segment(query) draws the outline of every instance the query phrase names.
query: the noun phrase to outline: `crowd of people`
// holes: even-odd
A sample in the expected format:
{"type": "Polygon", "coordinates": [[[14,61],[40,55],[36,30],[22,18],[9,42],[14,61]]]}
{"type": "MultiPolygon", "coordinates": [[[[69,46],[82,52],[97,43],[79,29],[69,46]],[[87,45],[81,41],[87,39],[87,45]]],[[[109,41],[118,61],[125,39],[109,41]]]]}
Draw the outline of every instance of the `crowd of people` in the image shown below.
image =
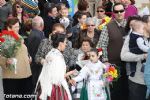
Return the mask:
{"type": "MultiPolygon", "coordinates": [[[[89,4],[87,0],[78,0],[77,6],[78,10],[73,17],[69,15],[69,4],[68,0],[14,0],[10,1],[0,0],[0,66],[2,69],[2,82],[1,89],[4,90],[4,97],[0,97],[7,100],[12,99],[5,95],[36,95],[34,97],[24,98],[23,97],[19,100],[29,100],[33,99],[38,100],[150,100],[150,49],[150,15],[144,15],[142,16],[138,15],[138,9],[136,8],[134,0],[102,0],[100,5],[96,8],[96,15],[91,15],[89,11],[89,4]],[[1,54],[3,51],[1,49],[4,41],[1,40],[4,31],[13,31],[17,37],[21,38],[21,44],[17,49],[13,57],[7,57],[1,54]],[[106,82],[104,75],[104,70],[111,64],[116,65],[119,69],[119,75],[118,80],[110,83],[106,82]],[[9,66],[14,62],[14,58],[16,59],[16,64],[15,68],[10,70],[9,66]],[[82,89],[85,85],[87,88],[87,94],[83,93],[82,89]],[[102,49],[102,54],[99,53],[98,49],[102,49]]],[[[17,100],[20,98],[15,96],[13,100],[17,100]]]]}

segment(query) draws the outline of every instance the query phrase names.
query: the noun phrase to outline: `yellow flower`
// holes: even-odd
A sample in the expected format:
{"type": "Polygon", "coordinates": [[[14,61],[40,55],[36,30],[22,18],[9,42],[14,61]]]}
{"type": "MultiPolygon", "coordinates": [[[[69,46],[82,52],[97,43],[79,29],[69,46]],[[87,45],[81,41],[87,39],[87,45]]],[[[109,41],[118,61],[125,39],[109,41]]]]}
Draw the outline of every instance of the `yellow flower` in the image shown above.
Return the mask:
{"type": "Polygon", "coordinates": [[[109,75],[113,76],[113,72],[111,71],[110,70],[109,75]]]}
{"type": "Polygon", "coordinates": [[[106,73],[105,72],[104,77],[107,77],[108,75],[108,73],[106,73]]]}
{"type": "Polygon", "coordinates": [[[118,76],[118,74],[114,74],[114,78],[117,78],[118,76]]]}
{"type": "Polygon", "coordinates": [[[107,16],[103,18],[99,26],[98,27],[99,30],[102,30],[106,25],[107,24],[111,21],[111,18],[107,16]]]}
{"type": "Polygon", "coordinates": [[[107,25],[110,21],[111,19],[111,18],[107,16],[103,19],[105,19],[107,25]]]}

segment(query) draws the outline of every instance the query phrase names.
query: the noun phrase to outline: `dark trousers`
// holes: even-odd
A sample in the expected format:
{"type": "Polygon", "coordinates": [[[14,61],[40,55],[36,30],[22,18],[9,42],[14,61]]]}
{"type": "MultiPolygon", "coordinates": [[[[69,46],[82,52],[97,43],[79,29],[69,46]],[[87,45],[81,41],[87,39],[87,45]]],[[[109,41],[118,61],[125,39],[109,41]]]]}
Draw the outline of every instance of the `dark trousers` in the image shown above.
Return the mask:
{"type": "Polygon", "coordinates": [[[42,65],[41,65],[34,63],[32,64],[31,65],[32,76],[33,78],[32,77],[33,88],[33,92],[34,92],[37,82],[38,79],[42,69],[42,65]]]}
{"type": "MultiPolygon", "coordinates": [[[[32,80],[32,76],[31,76],[27,78],[17,79],[3,79],[3,83],[4,93],[6,95],[23,95],[21,96],[26,95],[31,95],[33,90],[31,89],[33,89],[32,80]]],[[[19,97],[17,97],[12,100],[18,100],[18,99],[21,100],[29,100],[32,98],[25,98],[27,99],[23,98],[25,99],[21,98],[19,99],[19,97]]],[[[5,95],[5,100],[11,100],[13,99],[11,98],[10,98],[6,96],[5,95]]]]}
{"type": "MultiPolygon", "coordinates": [[[[130,62],[130,69],[131,73],[130,76],[133,77],[134,77],[136,70],[136,68],[137,62],[130,62]]],[[[144,64],[142,68],[141,71],[144,72],[144,67],[143,69],[144,66],[144,64]]],[[[147,60],[142,60],[142,63],[145,63],[146,61],[147,60]]]]}
{"type": "Polygon", "coordinates": [[[123,77],[119,78],[117,82],[113,82],[113,83],[110,87],[111,96],[111,100],[128,100],[128,85],[127,78],[126,77],[123,77]]]}
{"type": "Polygon", "coordinates": [[[129,84],[129,100],[147,100],[145,99],[146,95],[146,91],[147,89],[145,85],[138,84],[133,82],[129,80],[128,82],[129,84]]]}
{"type": "Polygon", "coordinates": [[[147,100],[150,100],[150,96],[149,96],[147,100]]]}
{"type": "Polygon", "coordinates": [[[122,67],[119,67],[120,73],[121,74],[119,79],[117,81],[113,82],[114,83],[110,86],[111,100],[128,100],[128,78],[126,74],[126,70],[123,64],[121,65],[120,66],[122,67]]]}
{"type": "Polygon", "coordinates": [[[137,62],[130,62],[130,69],[131,73],[134,73],[135,75],[136,69],[137,62]]]}

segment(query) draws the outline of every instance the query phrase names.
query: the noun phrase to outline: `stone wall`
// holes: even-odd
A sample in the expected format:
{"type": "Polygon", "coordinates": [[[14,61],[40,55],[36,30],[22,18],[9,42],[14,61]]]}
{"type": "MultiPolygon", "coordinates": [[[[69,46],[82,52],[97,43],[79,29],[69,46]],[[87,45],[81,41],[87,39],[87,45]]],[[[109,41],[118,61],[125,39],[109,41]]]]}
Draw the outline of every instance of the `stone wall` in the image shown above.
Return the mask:
{"type": "Polygon", "coordinates": [[[94,16],[96,14],[96,10],[97,6],[101,5],[100,2],[102,0],[88,0],[89,2],[89,9],[90,13],[94,16]]]}

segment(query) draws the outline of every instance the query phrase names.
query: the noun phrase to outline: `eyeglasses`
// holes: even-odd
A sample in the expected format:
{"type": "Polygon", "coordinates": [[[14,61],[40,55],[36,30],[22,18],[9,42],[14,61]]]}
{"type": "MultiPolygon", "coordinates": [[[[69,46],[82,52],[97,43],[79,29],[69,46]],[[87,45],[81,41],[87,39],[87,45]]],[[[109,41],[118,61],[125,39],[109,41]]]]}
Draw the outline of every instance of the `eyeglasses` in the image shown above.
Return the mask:
{"type": "Polygon", "coordinates": [[[23,8],[20,6],[16,6],[16,8],[23,8]]]}
{"type": "Polygon", "coordinates": [[[92,27],[96,25],[87,25],[88,27],[92,26],[92,27]]]}
{"type": "Polygon", "coordinates": [[[116,10],[112,11],[115,13],[123,13],[124,11],[124,9],[120,10],[116,10]]]}
{"type": "Polygon", "coordinates": [[[104,10],[99,10],[96,12],[104,12],[104,10]]]}

